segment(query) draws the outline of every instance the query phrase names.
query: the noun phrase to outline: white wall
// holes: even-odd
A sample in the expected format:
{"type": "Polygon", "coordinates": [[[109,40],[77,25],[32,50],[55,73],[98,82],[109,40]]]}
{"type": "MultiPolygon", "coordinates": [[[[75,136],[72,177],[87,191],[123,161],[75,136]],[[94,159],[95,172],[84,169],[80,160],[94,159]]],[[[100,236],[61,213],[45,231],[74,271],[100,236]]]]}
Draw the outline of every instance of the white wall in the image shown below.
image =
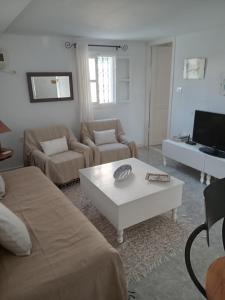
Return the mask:
{"type": "Polygon", "coordinates": [[[225,97],[220,95],[220,78],[221,74],[225,74],[225,28],[223,28],[180,36],[176,38],[175,64],[174,69],[174,80],[172,105],[171,128],[171,136],[181,133],[192,133],[193,127],[194,113],[196,109],[222,113],[225,113],[225,97]],[[190,57],[206,57],[207,59],[206,75],[204,80],[183,80],[183,68],[184,58],[190,57]],[[176,92],[177,87],[183,87],[183,93],[181,94],[176,92]]]}
{"type": "MultiPolygon", "coordinates": [[[[0,48],[4,48],[8,55],[10,69],[16,70],[16,75],[9,74],[0,72],[0,120],[3,120],[13,131],[6,134],[1,134],[0,138],[3,145],[14,149],[14,156],[9,160],[0,163],[0,169],[5,169],[22,165],[23,150],[22,149],[23,143],[21,139],[25,128],[44,126],[51,124],[62,123],[72,128],[79,137],[79,106],[77,98],[74,53],[72,49],[69,50],[64,48],[64,44],[67,38],[63,37],[29,36],[15,35],[8,34],[0,36],[0,48]],[[36,72],[52,71],[72,71],[74,80],[74,90],[75,100],[71,101],[40,103],[31,104],[29,100],[26,78],[26,72],[36,72]]],[[[96,118],[119,117],[127,133],[139,144],[144,144],[144,118],[145,96],[145,43],[133,42],[128,42],[129,49],[127,53],[131,58],[132,68],[132,72],[131,76],[132,84],[131,88],[132,100],[130,104],[121,104],[114,107],[99,109],[95,111],[96,118]]]]}
{"type": "Polygon", "coordinates": [[[124,55],[128,55],[130,59],[131,76],[130,103],[122,103],[108,107],[100,107],[95,110],[95,119],[109,118],[113,116],[113,117],[121,119],[125,132],[135,140],[137,144],[144,145],[144,128],[145,106],[145,94],[146,72],[146,47],[145,43],[137,42],[127,43],[129,47],[128,52],[120,52],[120,56],[124,55]]]}

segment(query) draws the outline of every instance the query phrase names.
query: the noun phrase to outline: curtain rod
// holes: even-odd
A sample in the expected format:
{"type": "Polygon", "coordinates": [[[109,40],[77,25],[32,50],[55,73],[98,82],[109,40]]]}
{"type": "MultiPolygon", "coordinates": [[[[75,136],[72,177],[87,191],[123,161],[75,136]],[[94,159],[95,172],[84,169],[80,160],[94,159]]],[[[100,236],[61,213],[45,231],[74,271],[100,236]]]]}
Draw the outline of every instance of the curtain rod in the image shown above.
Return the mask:
{"type": "MultiPolygon", "coordinates": [[[[124,51],[127,51],[128,47],[128,45],[127,44],[121,45],[123,46],[119,45],[108,45],[92,44],[88,44],[89,47],[101,47],[116,48],[116,50],[121,49],[124,51]]],[[[65,41],[65,48],[69,49],[70,48],[74,47],[75,49],[77,46],[77,44],[75,43],[71,43],[67,41],[66,43],[65,41]]]]}

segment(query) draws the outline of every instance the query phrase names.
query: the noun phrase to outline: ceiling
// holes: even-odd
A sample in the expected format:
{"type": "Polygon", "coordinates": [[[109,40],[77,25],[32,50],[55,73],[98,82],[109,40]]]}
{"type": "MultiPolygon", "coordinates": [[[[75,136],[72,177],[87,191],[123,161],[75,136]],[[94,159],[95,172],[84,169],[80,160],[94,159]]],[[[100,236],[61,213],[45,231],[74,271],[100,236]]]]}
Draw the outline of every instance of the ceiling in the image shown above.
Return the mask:
{"type": "Polygon", "coordinates": [[[0,33],[4,31],[10,24],[22,11],[29,3],[32,0],[0,0],[0,33]]]}
{"type": "Polygon", "coordinates": [[[177,35],[206,29],[218,26],[225,25],[225,0],[31,0],[0,0],[1,5],[0,14],[0,19],[9,16],[4,25],[0,24],[0,29],[5,27],[7,33],[68,35],[100,39],[106,39],[147,40],[151,39],[177,35]],[[10,21],[18,3],[20,3],[22,8],[19,15],[14,13],[15,20],[8,26],[10,21]],[[15,4],[11,9],[2,9],[11,2],[15,4]],[[25,3],[27,5],[24,10],[25,3]]]}

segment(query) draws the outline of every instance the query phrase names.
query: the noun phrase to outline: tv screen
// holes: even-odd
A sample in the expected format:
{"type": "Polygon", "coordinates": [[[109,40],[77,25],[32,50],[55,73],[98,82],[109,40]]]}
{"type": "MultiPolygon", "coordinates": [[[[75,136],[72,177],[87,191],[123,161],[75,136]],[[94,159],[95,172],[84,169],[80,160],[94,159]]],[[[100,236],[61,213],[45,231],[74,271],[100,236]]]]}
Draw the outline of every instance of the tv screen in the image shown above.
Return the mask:
{"type": "Polygon", "coordinates": [[[210,147],[214,147],[219,150],[225,151],[225,115],[223,114],[214,113],[196,110],[195,113],[194,125],[193,132],[193,141],[200,144],[210,147]]]}

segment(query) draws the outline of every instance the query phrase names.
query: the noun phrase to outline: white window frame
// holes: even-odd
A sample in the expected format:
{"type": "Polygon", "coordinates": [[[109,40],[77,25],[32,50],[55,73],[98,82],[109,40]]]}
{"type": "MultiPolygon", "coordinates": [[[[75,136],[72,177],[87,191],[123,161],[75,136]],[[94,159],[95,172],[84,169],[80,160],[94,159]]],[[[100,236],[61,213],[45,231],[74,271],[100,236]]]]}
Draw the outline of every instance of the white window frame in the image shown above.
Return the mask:
{"type": "Polygon", "coordinates": [[[92,105],[100,107],[109,106],[114,106],[116,103],[116,57],[115,53],[101,52],[102,53],[96,52],[93,52],[89,53],[89,58],[94,58],[95,60],[95,64],[96,80],[93,80],[89,79],[89,83],[94,82],[96,82],[96,88],[97,98],[97,102],[92,102],[92,105]],[[113,101],[108,103],[100,103],[99,100],[99,91],[98,76],[98,72],[97,57],[100,56],[113,57],[113,101]]]}
{"type": "Polygon", "coordinates": [[[131,83],[132,65],[130,56],[126,56],[128,55],[124,56],[117,56],[116,59],[116,68],[119,67],[120,69],[120,62],[124,60],[128,65],[128,78],[121,78],[120,74],[118,73],[118,69],[116,69],[116,98],[117,104],[129,104],[131,101],[131,83]],[[121,82],[126,82],[127,84],[127,86],[128,98],[125,99],[121,98],[120,93],[119,95],[118,84],[121,82]]]}

